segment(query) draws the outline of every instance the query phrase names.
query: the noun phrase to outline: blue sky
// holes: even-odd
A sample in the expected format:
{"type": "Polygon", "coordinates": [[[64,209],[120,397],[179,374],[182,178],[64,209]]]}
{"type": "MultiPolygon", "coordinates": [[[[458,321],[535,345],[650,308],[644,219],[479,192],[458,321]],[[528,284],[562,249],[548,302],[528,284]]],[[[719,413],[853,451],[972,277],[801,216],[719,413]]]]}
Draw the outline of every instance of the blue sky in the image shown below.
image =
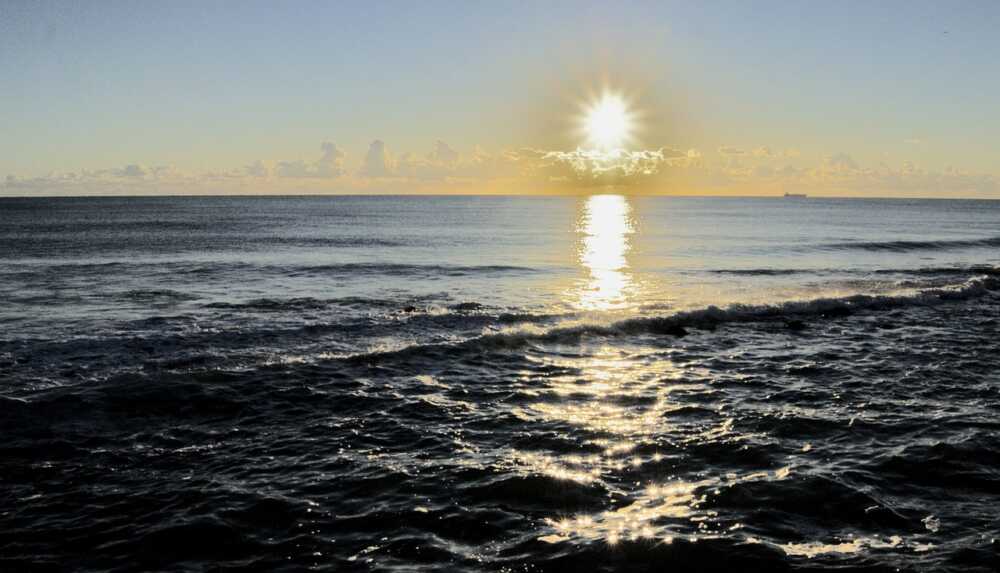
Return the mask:
{"type": "MultiPolygon", "coordinates": [[[[476,177],[512,180],[524,173],[427,168],[439,140],[457,153],[450,168],[479,154],[497,158],[507,150],[566,151],[580,144],[571,128],[581,102],[603,86],[627,94],[643,119],[639,147],[697,152],[698,177],[678,173],[658,183],[663,188],[725,190],[727,178],[742,191],[752,188],[755,170],[765,161],[766,190],[816,183],[817,177],[773,182],[775,170],[855,170],[866,180],[856,193],[878,193],[878,168],[895,177],[936,174],[924,183],[939,186],[945,174],[960,172],[965,179],[940,193],[989,194],[997,191],[1000,75],[997,71],[999,5],[995,2],[638,2],[608,3],[560,2],[16,2],[0,4],[0,119],[0,174],[22,182],[84,172],[114,174],[131,165],[163,168],[160,173],[183,173],[192,186],[203,173],[234,173],[259,160],[270,176],[251,184],[280,187],[271,175],[281,161],[321,161],[323,141],[336,145],[337,181],[326,181],[327,189],[379,190],[375,181],[354,181],[375,139],[385,141],[388,188],[405,188],[403,163],[419,158],[423,170],[413,189],[461,178],[467,191],[476,177]]],[[[829,192],[852,192],[846,178],[829,192]]],[[[911,194],[918,194],[919,181],[907,181],[911,194]]]]}

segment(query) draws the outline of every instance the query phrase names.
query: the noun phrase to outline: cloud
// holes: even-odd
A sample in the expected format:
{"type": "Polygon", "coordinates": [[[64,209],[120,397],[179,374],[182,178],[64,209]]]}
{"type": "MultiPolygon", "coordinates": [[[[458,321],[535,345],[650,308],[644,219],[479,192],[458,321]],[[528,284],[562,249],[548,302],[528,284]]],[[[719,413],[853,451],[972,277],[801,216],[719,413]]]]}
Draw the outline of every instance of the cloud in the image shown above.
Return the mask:
{"type": "Polygon", "coordinates": [[[681,150],[664,147],[657,149],[635,150],[619,149],[612,151],[578,149],[570,151],[519,150],[518,161],[527,168],[527,173],[540,173],[550,180],[587,186],[600,185],[629,185],[650,183],[664,168],[682,168],[699,163],[702,155],[696,150],[681,150]]]}
{"type": "Polygon", "coordinates": [[[366,177],[389,177],[392,173],[392,164],[384,142],[380,140],[375,140],[370,144],[361,168],[359,174],[366,177]]]}
{"type": "Polygon", "coordinates": [[[1000,193],[1000,179],[990,174],[974,174],[950,168],[940,171],[926,170],[910,161],[904,161],[896,167],[881,163],[874,167],[866,167],[848,153],[840,152],[825,157],[820,164],[813,166],[774,165],[762,164],[736,167],[726,162],[714,169],[714,183],[734,188],[751,188],[757,191],[768,189],[778,190],[785,189],[820,194],[838,194],[888,196],[994,195],[1000,193]]]}
{"type": "Polygon", "coordinates": [[[434,163],[443,164],[454,164],[458,162],[460,156],[458,152],[457,152],[441,140],[436,140],[434,148],[428,155],[428,160],[434,163]]]}
{"type": "Polygon", "coordinates": [[[283,161],[278,162],[274,170],[274,174],[278,177],[291,178],[304,178],[312,176],[309,165],[305,162],[301,160],[283,161]]]}
{"type": "Polygon", "coordinates": [[[717,152],[721,155],[725,156],[734,157],[743,156],[747,154],[745,150],[731,146],[721,146],[717,148],[717,152]]]}
{"type": "Polygon", "coordinates": [[[0,193],[19,195],[258,193],[409,193],[487,192],[502,193],[536,192],[569,193],[605,186],[621,187],[644,193],[777,194],[787,191],[837,195],[904,196],[1000,196],[1000,181],[995,174],[971,173],[954,168],[931,170],[909,161],[869,166],[846,152],[834,153],[811,163],[790,148],[779,152],[767,146],[720,146],[707,157],[697,150],[667,147],[609,152],[578,149],[567,151],[526,147],[489,151],[477,146],[464,153],[438,139],[425,152],[391,154],[383,140],[374,140],[356,165],[347,165],[347,155],[335,144],[326,140],[319,145],[320,154],[313,160],[253,161],[238,169],[185,172],[172,166],[131,163],[119,167],[50,174],[29,179],[10,175],[0,181],[0,193]]]}
{"type": "Polygon", "coordinates": [[[691,193],[748,194],[778,194],[788,191],[824,195],[885,196],[1000,196],[1000,178],[993,174],[975,174],[947,168],[942,171],[924,169],[910,161],[903,161],[893,166],[882,163],[874,167],[865,165],[849,153],[841,152],[832,154],[811,165],[801,159],[797,149],[777,151],[767,146],[746,148],[724,145],[716,148],[717,154],[713,160],[692,161],[683,164],[683,169],[674,170],[673,187],[682,186],[691,193]]]}
{"type": "Polygon", "coordinates": [[[799,151],[795,149],[775,150],[766,145],[759,146],[750,150],[728,145],[724,145],[717,148],[717,153],[725,158],[736,158],[777,159],[790,158],[799,156],[799,151]]]}
{"type": "Polygon", "coordinates": [[[523,175],[534,166],[530,160],[540,158],[545,152],[505,151],[495,154],[488,153],[477,145],[468,156],[464,156],[441,140],[436,141],[430,151],[423,155],[407,152],[394,156],[390,154],[384,142],[377,140],[372,143],[358,172],[359,176],[366,178],[379,178],[418,182],[464,181],[468,182],[523,175]]]}
{"type": "Polygon", "coordinates": [[[674,167],[693,167],[701,164],[702,160],[702,153],[696,149],[680,150],[663,147],[660,151],[664,158],[664,163],[674,167]]]}
{"type": "Polygon", "coordinates": [[[144,177],[147,173],[146,169],[140,165],[134,164],[130,164],[119,170],[118,175],[125,177],[144,177]]]}
{"type": "Polygon", "coordinates": [[[251,177],[266,177],[270,175],[272,168],[263,161],[258,159],[247,165],[244,169],[245,174],[251,177]]]}
{"type": "Polygon", "coordinates": [[[840,174],[849,173],[858,170],[858,164],[851,156],[845,153],[838,153],[824,159],[823,167],[826,171],[840,174]]]}
{"type": "Polygon", "coordinates": [[[423,157],[410,153],[403,153],[395,163],[393,175],[400,177],[424,180],[441,180],[455,175],[460,165],[460,154],[443,141],[437,139],[432,150],[423,157]]]}
{"type": "Polygon", "coordinates": [[[53,173],[41,177],[24,178],[8,174],[0,187],[0,194],[10,189],[17,193],[42,194],[97,194],[137,192],[142,189],[169,190],[175,185],[186,185],[199,179],[183,172],[170,165],[162,165],[149,167],[138,164],[130,164],[117,168],[92,170],[86,169],[77,172],[53,173]]]}
{"type": "Polygon", "coordinates": [[[794,158],[799,156],[800,152],[796,149],[775,150],[768,146],[764,145],[753,149],[750,153],[754,158],[763,159],[781,159],[794,158]]]}
{"type": "Polygon", "coordinates": [[[519,178],[539,182],[575,183],[587,186],[598,184],[629,184],[641,178],[649,178],[668,166],[681,166],[700,161],[702,155],[696,150],[681,150],[666,148],[647,150],[618,150],[611,152],[579,149],[571,151],[548,150],[529,147],[490,153],[477,146],[465,157],[445,142],[437,139],[430,151],[423,155],[407,152],[392,156],[383,140],[375,140],[370,145],[367,153],[357,173],[361,178],[377,178],[417,182],[481,182],[502,179],[519,178]]]}
{"type": "Polygon", "coordinates": [[[569,166],[574,174],[581,178],[604,179],[625,179],[641,176],[648,176],[657,173],[659,166],[665,159],[663,153],[658,150],[650,150],[630,151],[621,149],[608,152],[596,150],[586,150],[578,149],[571,152],[552,151],[545,154],[542,160],[550,160],[557,164],[561,163],[569,166]]]}
{"type": "Polygon", "coordinates": [[[322,156],[316,165],[318,175],[322,177],[337,177],[344,173],[343,164],[345,153],[334,144],[328,141],[321,144],[322,156]]]}
{"type": "MultiPolygon", "coordinates": [[[[301,160],[287,161],[279,161],[273,171],[275,176],[283,178],[318,178],[327,179],[339,177],[345,173],[343,164],[345,155],[336,145],[328,141],[324,141],[320,147],[322,155],[318,160],[311,162],[301,160]]],[[[258,160],[244,168],[246,174],[258,177],[266,177],[272,172],[263,161],[258,160]]]]}

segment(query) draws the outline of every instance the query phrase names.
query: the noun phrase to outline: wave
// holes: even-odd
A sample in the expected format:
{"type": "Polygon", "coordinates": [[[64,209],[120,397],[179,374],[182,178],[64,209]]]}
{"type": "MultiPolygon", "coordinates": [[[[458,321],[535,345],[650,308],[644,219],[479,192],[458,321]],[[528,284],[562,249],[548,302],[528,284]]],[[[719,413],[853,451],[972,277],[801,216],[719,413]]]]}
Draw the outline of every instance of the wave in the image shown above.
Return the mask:
{"type": "Polygon", "coordinates": [[[103,298],[117,298],[139,302],[145,302],[149,303],[194,300],[200,297],[195,295],[165,288],[157,289],[133,289],[118,293],[103,293],[96,296],[103,298]]]}
{"type": "Polygon", "coordinates": [[[961,274],[970,275],[976,275],[1000,276],[1000,268],[996,268],[988,265],[972,265],[969,266],[924,267],[913,269],[879,269],[868,271],[874,274],[902,274],[924,276],[957,275],[961,274]]]}
{"type": "Polygon", "coordinates": [[[186,228],[182,225],[172,226],[162,224],[148,225],[141,232],[129,230],[128,225],[117,225],[111,229],[61,229],[45,232],[33,228],[29,231],[0,232],[0,246],[6,247],[20,257],[29,252],[44,253],[54,250],[77,253],[118,253],[148,250],[176,252],[203,251],[209,243],[215,250],[228,251],[244,251],[258,247],[327,247],[331,248],[410,247],[423,243],[413,239],[396,239],[360,236],[326,237],[256,235],[231,232],[207,232],[212,228],[208,224],[203,228],[186,228]]]}
{"type": "Polygon", "coordinates": [[[286,299],[261,298],[239,303],[220,302],[205,304],[205,308],[233,310],[240,310],[270,312],[324,309],[329,306],[330,302],[309,297],[300,297],[296,298],[286,299]]]}
{"type": "MultiPolygon", "coordinates": [[[[205,304],[204,308],[231,310],[272,312],[285,311],[318,310],[333,307],[355,307],[369,309],[393,310],[403,314],[441,314],[446,312],[464,314],[487,315],[488,311],[495,310],[479,302],[468,301],[442,306],[433,303],[434,297],[412,297],[401,299],[382,299],[363,297],[350,297],[323,299],[308,297],[297,297],[288,299],[266,298],[253,299],[243,302],[216,302],[205,304]]],[[[528,320],[538,315],[511,313],[505,313],[493,316],[501,322],[515,321],[518,316],[528,320]]],[[[542,315],[548,319],[552,315],[542,315]]]]}
{"type": "Polygon", "coordinates": [[[823,271],[819,270],[795,269],[756,268],[758,269],[715,269],[708,271],[714,274],[719,274],[743,276],[783,276],[801,274],[815,274],[823,271]]]}
{"type": "Polygon", "coordinates": [[[465,349],[478,351],[489,350],[516,349],[534,343],[574,344],[587,337],[608,337],[658,335],[681,337],[689,334],[690,329],[713,330],[726,324],[776,323],[789,330],[800,330],[807,327],[807,321],[840,319],[862,312],[883,312],[910,307],[931,306],[983,297],[1000,290],[1000,272],[995,271],[953,287],[928,289],[909,295],[856,295],[759,305],[736,304],[723,308],[714,306],[662,316],[628,318],[607,325],[587,324],[562,327],[557,326],[550,329],[491,333],[457,342],[424,344],[418,344],[397,350],[354,354],[339,359],[354,361],[364,361],[465,349]]]}
{"type": "Polygon", "coordinates": [[[612,330],[628,334],[655,333],[669,333],[685,328],[713,328],[719,324],[749,322],[786,321],[800,319],[841,317],[867,310],[882,311],[911,306],[924,306],[979,297],[1000,289],[1000,278],[989,275],[971,279],[960,285],[950,288],[927,289],[911,295],[868,295],[860,294],[834,298],[822,298],[805,301],[791,301],[770,305],[753,305],[735,304],[724,309],[714,306],[692,311],[687,311],[664,317],[647,317],[628,319],[611,325],[612,330]]]}
{"type": "Polygon", "coordinates": [[[802,269],[764,268],[730,269],[713,269],[706,271],[713,274],[742,276],[780,276],[803,275],[903,275],[925,277],[953,277],[959,275],[981,274],[990,275],[1000,274],[1000,270],[987,265],[956,266],[932,267],[868,269],[860,268],[824,268],[802,269]]]}
{"type": "Polygon", "coordinates": [[[1000,236],[975,239],[967,239],[924,241],[898,240],[900,241],[842,242],[823,244],[820,248],[830,250],[859,250],[879,252],[903,252],[971,248],[1000,247],[1000,236]]]}
{"type": "Polygon", "coordinates": [[[68,272],[87,274],[100,274],[138,271],[146,274],[199,275],[252,272],[287,276],[336,275],[361,276],[376,275],[399,276],[462,276],[482,274],[525,273],[541,272],[540,268],[511,265],[456,265],[388,263],[345,263],[314,265],[300,264],[263,264],[244,262],[212,261],[208,262],[190,261],[137,262],[117,261],[83,263],[71,262],[52,264],[17,263],[4,265],[3,274],[42,273],[60,274],[68,272]]]}
{"type": "Polygon", "coordinates": [[[426,265],[412,264],[382,263],[347,263],[343,264],[285,267],[281,266],[266,266],[265,269],[287,273],[291,275],[302,274],[338,274],[361,275],[414,276],[462,276],[480,274],[496,274],[512,272],[534,272],[538,270],[530,267],[505,265],[442,265],[430,264],[426,265]]]}

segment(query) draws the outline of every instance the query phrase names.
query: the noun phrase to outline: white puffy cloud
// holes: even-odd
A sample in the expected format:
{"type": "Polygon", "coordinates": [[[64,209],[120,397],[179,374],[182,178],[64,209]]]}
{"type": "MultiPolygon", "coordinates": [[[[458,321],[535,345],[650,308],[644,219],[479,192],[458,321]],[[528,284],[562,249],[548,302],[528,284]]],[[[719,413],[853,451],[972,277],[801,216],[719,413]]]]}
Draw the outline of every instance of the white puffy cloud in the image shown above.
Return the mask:
{"type": "Polygon", "coordinates": [[[662,150],[643,150],[633,151],[620,149],[608,152],[597,150],[588,150],[578,149],[570,152],[551,151],[542,156],[543,161],[547,160],[557,164],[564,164],[570,167],[573,174],[580,178],[589,179],[627,179],[642,176],[650,176],[656,174],[666,159],[662,150]]]}

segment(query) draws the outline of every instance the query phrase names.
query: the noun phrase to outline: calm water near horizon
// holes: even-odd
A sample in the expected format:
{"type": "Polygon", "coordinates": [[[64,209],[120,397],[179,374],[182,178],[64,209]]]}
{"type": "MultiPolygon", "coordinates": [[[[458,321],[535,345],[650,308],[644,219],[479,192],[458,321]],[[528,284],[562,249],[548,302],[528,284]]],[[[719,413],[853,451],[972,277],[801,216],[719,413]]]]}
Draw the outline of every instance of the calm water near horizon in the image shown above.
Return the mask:
{"type": "Polygon", "coordinates": [[[205,564],[261,570],[751,570],[993,571],[1000,567],[1000,314],[1000,201],[955,200],[643,197],[596,195],[577,197],[215,197],[0,199],[0,525],[0,570],[202,570],[205,564]]]}

